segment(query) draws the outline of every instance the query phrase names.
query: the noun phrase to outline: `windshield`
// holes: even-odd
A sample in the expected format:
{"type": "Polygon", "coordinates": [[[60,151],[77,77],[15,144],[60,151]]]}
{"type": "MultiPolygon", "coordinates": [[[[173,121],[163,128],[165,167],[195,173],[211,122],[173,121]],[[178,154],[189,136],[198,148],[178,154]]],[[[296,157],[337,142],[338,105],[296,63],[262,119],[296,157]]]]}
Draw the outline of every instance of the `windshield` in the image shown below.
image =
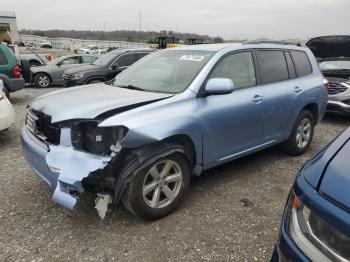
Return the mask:
{"type": "Polygon", "coordinates": [[[342,60],[344,61],[325,61],[320,63],[320,65],[319,65],[321,70],[350,70],[350,61],[342,60]]]}
{"type": "Polygon", "coordinates": [[[120,53],[114,52],[109,52],[111,53],[107,53],[103,55],[92,64],[100,66],[105,66],[112,62],[112,60],[114,60],[121,52],[120,53]]]}
{"type": "Polygon", "coordinates": [[[146,91],[166,93],[179,93],[185,90],[204,66],[207,63],[214,53],[210,51],[178,50],[167,50],[165,51],[158,51],[146,56],[141,60],[119,75],[112,84],[115,86],[135,88],[146,91]]]}

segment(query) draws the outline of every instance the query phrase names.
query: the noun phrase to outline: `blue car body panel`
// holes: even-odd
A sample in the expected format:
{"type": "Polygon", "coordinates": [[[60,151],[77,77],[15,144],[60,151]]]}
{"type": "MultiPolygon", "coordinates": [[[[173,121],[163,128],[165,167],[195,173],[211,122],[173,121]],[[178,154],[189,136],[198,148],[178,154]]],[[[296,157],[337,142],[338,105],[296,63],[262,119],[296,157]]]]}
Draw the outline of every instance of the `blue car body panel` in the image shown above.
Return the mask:
{"type": "MultiPolygon", "coordinates": [[[[76,120],[87,120],[97,118],[109,111],[108,116],[101,120],[98,127],[106,127],[125,126],[128,131],[121,142],[121,147],[130,149],[137,148],[177,136],[184,136],[193,144],[195,153],[194,174],[199,175],[202,171],[230,161],[279,143],[283,142],[289,138],[296,120],[301,111],[307,106],[315,108],[316,122],[320,121],[325,113],[328,97],[323,82],[323,76],[313,55],[309,49],[295,46],[266,44],[262,45],[207,45],[177,48],[171,50],[199,50],[214,51],[213,55],[196,76],[186,90],[178,94],[169,94],[141,91],[115,87],[104,84],[95,84],[47,94],[34,100],[29,107],[50,116],[53,123],[76,120]],[[215,66],[225,55],[237,52],[246,51],[255,52],[262,49],[285,50],[292,50],[303,51],[308,55],[312,68],[312,73],[306,76],[270,84],[262,85],[257,73],[257,85],[253,87],[236,89],[231,94],[204,96],[200,95],[208,76],[215,66]],[[113,110],[117,109],[118,113],[112,114],[113,110]]],[[[23,143],[27,151],[27,159],[30,165],[35,168],[33,163],[35,157],[29,157],[31,151],[29,143],[23,143]]],[[[50,159],[59,162],[60,156],[52,153],[50,159]]],[[[71,207],[71,204],[62,199],[63,205],[71,207]]],[[[41,169],[38,172],[46,174],[47,170],[41,169]]],[[[40,161],[44,161],[43,167],[47,164],[43,156],[40,161]]],[[[73,146],[69,154],[75,155],[73,146]]],[[[22,140],[28,139],[22,132],[22,140]]],[[[256,62],[256,71],[260,67],[256,62]]],[[[72,166],[69,170],[75,170],[72,166]]],[[[85,177],[90,174],[86,172],[85,177]]],[[[172,52],[167,50],[162,52],[172,52]]]]}
{"type": "MultiPolygon", "coordinates": [[[[350,238],[350,211],[348,207],[350,180],[350,165],[349,161],[350,135],[350,128],[345,131],[335,140],[323,150],[301,170],[292,189],[300,201],[306,206],[315,214],[350,238]]],[[[310,261],[297,246],[291,238],[287,227],[290,217],[286,207],[282,220],[280,231],[280,237],[277,243],[273,260],[282,258],[286,261],[310,261]]]]}

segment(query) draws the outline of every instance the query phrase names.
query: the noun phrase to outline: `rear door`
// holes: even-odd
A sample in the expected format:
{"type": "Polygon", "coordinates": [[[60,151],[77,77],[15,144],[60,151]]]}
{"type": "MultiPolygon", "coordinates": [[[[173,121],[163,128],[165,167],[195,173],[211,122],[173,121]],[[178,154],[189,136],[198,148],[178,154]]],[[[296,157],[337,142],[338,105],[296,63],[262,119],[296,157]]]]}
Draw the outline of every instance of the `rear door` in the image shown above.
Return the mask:
{"type": "Polygon", "coordinates": [[[263,49],[256,51],[259,67],[261,86],[264,98],[264,112],[263,116],[264,122],[264,143],[272,143],[284,139],[289,135],[290,123],[294,110],[294,103],[296,98],[301,92],[300,83],[296,76],[296,74],[291,57],[288,51],[278,50],[263,49]]]}

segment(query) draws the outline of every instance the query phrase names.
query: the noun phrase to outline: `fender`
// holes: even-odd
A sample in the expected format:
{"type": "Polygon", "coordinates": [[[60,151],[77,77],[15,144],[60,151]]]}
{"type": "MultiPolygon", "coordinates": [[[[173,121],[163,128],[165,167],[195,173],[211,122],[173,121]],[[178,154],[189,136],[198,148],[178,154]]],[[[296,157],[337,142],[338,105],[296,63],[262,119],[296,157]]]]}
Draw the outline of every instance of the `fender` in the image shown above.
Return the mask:
{"type": "Polygon", "coordinates": [[[125,148],[138,148],[153,143],[158,142],[177,135],[185,135],[190,138],[194,146],[197,161],[196,165],[203,165],[203,159],[202,153],[203,145],[203,136],[201,123],[194,113],[198,108],[197,97],[190,91],[186,94],[184,93],[131,110],[112,117],[108,118],[98,125],[102,127],[115,126],[125,126],[129,130],[121,142],[121,146],[125,148]]]}

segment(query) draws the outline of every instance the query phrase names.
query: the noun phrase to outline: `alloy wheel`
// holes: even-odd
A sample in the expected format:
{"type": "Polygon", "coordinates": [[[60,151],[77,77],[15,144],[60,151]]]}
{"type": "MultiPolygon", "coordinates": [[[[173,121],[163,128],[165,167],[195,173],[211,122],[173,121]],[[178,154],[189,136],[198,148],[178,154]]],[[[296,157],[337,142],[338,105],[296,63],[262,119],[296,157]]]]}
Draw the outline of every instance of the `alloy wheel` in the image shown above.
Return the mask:
{"type": "Polygon", "coordinates": [[[48,76],[44,75],[40,75],[38,78],[38,82],[40,86],[41,87],[45,87],[49,86],[50,80],[48,76]]]}
{"type": "Polygon", "coordinates": [[[312,124],[310,120],[306,118],[304,118],[300,123],[297,130],[296,138],[297,146],[301,149],[305,148],[308,144],[310,140],[312,131],[312,124]]]}
{"type": "Polygon", "coordinates": [[[179,164],[172,160],[165,160],[156,163],[152,166],[145,177],[143,184],[142,190],[143,198],[145,202],[149,207],[154,208],[162,208],[167,206],[173,202],[179,194],[183,181],[183,174],[179,164]]]}

